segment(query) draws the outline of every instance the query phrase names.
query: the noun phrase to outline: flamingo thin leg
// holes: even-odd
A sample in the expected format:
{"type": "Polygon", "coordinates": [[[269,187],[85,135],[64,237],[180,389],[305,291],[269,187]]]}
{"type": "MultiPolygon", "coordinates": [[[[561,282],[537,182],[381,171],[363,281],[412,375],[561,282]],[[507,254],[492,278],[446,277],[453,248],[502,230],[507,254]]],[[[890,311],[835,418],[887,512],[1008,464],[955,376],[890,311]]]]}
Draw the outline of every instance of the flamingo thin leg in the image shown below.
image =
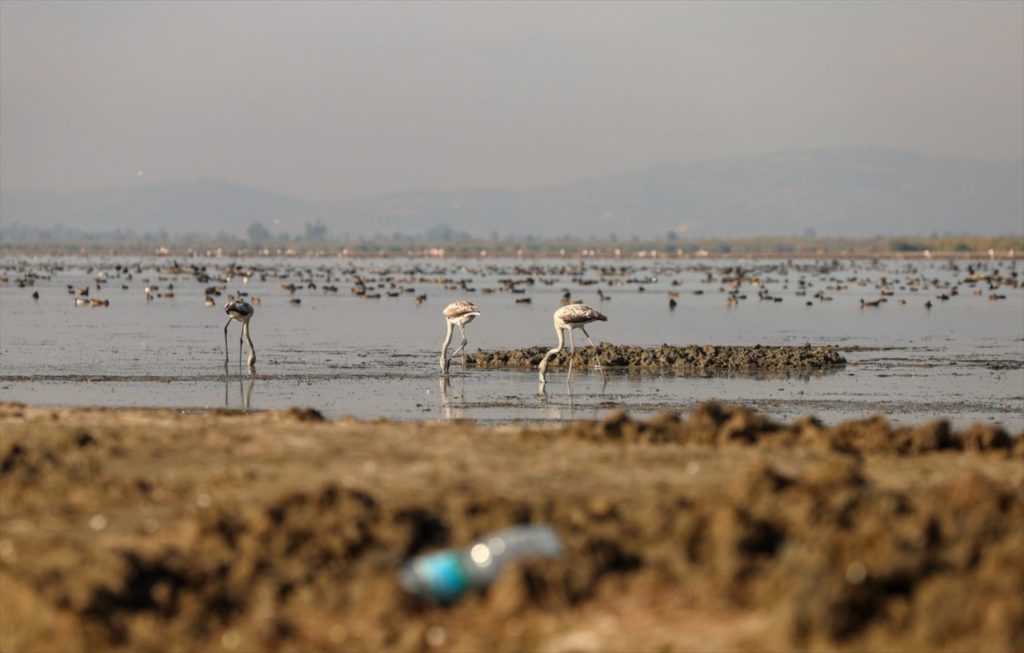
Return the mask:
{"type": "Polygon", "coordinates": [[[457,356],[462,352],[464,357],[464,353],[463,351],[464,347],[467,342],[463,329],[460,325],[460,331],[462,331],[461,338],[460,346],[456,350],[452,352],[451,356],[449,357],[449,361],[457,356]]]}
{"type": "MultiPolygon", "coordinates": [[[[254,366],[255,360],[255,352],[249,329],[249,324],[248,321],[243,324],[243,335],[248,344],[249,353],[248,360],[248,365],[250,368],[254,366]]],[[[240,350],[239,359],[241,363],[241,352],[240,350]]],[[[241,342],[240,347],[241,349],[241,342]]]]}
{"type": "Polygon", "coordinates": [[[589,343],[593,346],[595,351],[596,365],[597,368],[601,373],[603,379],[607,380],[605,373],[600,363],[599,350],[597,346],[590,337],[585,328],[581,327],[581,329],[586,337],[589,343]]]}
{"type": "Polygon", "coordinates": [[[574,348],[573,333],[573,329],[569,328],[570,354],[570,358],[567,376],[567,381],[571,379],[571,375],[574,361],[574,348]]]}
{"type": "Polygon", "coordinates": [[[230,318],[224,328],[225,350],[225,363],[226,365],[229,359],[228,346],[228,340],[227,335],[228,327],[231,322],[230,318]]]}
{"type": "Polygon", "coordinates": [[[466,338],[466,328],[461,324],[459,324],[459,333],[462,337],[462,341],[459,345],[459,348],[452,352],[452,358],[455,358],[457,354],[462,353],[462,366],[466,367],[466,343],[470,342],[466,338]]]}

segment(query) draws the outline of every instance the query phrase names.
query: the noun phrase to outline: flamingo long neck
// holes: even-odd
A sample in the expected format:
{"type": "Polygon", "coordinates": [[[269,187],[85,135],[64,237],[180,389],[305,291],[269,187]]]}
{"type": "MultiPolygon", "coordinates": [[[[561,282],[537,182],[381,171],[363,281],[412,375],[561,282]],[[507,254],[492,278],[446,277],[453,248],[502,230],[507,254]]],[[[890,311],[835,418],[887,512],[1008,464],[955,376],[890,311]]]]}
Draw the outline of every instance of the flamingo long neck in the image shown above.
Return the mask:
{"type": "Polygon", "coordinates": [[[565,330],[561,328],[556,323],[555,327],[557,339],[557,346],[551,350],[547,354],[552,356],[564,349],[564,334],[565,330]]]}
{"type": "Polygon", "coordinates": [[[549,359],[564,349],[564,331],[556,322],[555,327],[557,338],[557,346],[548,351],[540,364],[539,370],[543,378],[549,359]]]}
{"type": "Polygon", "coordinates": [[[454,325],[451,321],[447,321],[447,329],[445,339],[443,343],[440,359],[440,365],[443,371],[446,369],[446,354],[452,338],[454,325]]]}
{"type": "Polygon", "coordinates": [[[255,353],[253,343],[250,334],[248,321],[243,322],[243,332],[249,348],[248,364],[251,366],[255,361],[255,353]]]}

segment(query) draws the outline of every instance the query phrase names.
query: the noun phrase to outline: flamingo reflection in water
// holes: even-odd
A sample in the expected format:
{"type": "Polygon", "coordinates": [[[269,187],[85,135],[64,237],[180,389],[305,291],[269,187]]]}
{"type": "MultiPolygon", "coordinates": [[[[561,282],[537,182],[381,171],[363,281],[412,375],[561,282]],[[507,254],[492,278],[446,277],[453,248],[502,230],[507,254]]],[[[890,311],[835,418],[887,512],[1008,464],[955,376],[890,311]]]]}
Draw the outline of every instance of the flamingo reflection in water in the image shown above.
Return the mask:
{"type": "MultiPolygon", "coordinates": [[[[255,374],[250,373],[248,376],[248,383],[243,387],[243,379],[242,375],[238,375],[239,393],[243,412],[248,413],[250,408],[251,398],[256,377],[255,374]]],[[[231,378],[228,374],[226,369],[225,376],[225,408],[230,408],[229,391],[231,378]]]]}

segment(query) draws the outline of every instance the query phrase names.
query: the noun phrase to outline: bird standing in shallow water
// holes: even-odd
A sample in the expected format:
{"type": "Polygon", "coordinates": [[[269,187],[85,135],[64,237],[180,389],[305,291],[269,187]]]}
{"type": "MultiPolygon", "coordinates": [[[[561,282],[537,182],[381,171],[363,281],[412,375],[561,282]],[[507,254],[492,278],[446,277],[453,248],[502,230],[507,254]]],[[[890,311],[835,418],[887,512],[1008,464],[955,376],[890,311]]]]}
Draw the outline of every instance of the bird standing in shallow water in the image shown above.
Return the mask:
{"type": "Polygon", "coordinates": [[[447,330],[440,357],[439,364],[442,374],[447,373],[451,358],[462,352],[465,359],[464,347],[467,343],[464,327],[481,314],[479,308],[469,301],[461,300],[449,304],[443,311],[447,326],[447,330]],[[461,343],[450,358],[446,356],[448,347],[451,341],[455,325],[459,327],[461,338],[461,343]]]}
{"type": "Polygon", "coordinates": [[[243,337],[248,343],[249,350],[248,361],[248,366],[253,367],[255,360],[255,356],[254,347],[249,332],[249,322],[254,313],[254,308],[248,303],[242,300],[229,300],[225,306],[225,313],[230,317],[224,328],[225,346],[225,365],[227,365],[229,359],[227,339],[227,335],[228,327],[233,319],[242,323],[242,332],[240,335],[240,343],[239,362],[241,362],[242,342],[243,337]]]}
{"type": "MultiPolygon", "coordinates": [[[[597,346],[592,340],[586,330],[584,325],[597,321],[607,321],[607,317],[598,311],[584,304],[570,304],[557,309],[553,316],[554,325],[558,341],[557,346],[548,351],[539,365],[539,375],[541,383],[545,382],[546,369],[549,359],[564,349],[564,331],[569,330],[570,354],[569,375],[571,375],[574,351],[574,347],[572,331],[577,328],[582,331],[591,345],[597,350],[597,346]]],[[[596,366],[606,380],[605,374],[598,358],[596,366]]]]}

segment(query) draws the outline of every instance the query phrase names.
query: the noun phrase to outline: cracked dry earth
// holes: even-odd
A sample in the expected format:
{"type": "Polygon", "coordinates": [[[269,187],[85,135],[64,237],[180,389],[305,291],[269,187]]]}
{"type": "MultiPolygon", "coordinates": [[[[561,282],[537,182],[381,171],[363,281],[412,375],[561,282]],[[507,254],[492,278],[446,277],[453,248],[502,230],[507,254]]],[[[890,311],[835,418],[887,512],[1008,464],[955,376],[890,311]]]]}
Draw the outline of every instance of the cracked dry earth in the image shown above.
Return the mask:
{"type": "Polygon", "coordinates": [[[704,651],[708,650],[1021,651],[1024,643],[1024,438],[982,425],[955,433],[943,421],[898,429],[879,416],[827,427],[810,417],[782,425],[743,408],[704,404],[687,416],[663,415],[641,423],[619,412],[604,420],[553,427],[482,427],[460,422],[325,421],[313,410],[253,413],[40,408],[0,403],[0,650],[5,651],[704,651]],[[558,560],[516,562],[491,588],[444,609],[405,595],[397,583],[397,570],[411,557],[521,522],[547,522],[560,534],[567,552],[558,560]]]}

